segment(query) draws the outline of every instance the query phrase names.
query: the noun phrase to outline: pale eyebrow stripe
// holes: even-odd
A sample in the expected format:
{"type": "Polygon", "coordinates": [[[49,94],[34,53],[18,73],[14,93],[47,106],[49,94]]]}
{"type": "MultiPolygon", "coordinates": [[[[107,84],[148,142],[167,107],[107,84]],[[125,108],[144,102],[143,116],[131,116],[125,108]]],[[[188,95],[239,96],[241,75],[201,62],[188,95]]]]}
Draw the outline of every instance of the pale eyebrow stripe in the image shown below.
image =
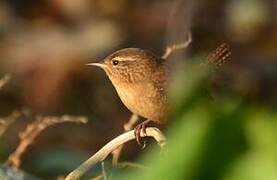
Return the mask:
{"type": "Polygon", "coordinates": [[[136,60],[136,57],[129,56],[127,57],[122,57],[116,56],[118,57],[114,57],[113,60],[124,61],[129,60],[127,61],[132,61],[136,60]]]}

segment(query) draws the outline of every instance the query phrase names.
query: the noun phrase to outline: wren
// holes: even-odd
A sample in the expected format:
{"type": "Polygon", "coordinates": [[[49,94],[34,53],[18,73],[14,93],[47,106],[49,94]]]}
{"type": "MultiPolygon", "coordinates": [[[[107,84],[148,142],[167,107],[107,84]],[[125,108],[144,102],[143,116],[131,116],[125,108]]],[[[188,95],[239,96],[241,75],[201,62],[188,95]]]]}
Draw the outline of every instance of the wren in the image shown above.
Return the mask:
{"type": "MultiPolygon", "coordinates": [[[[161,123],[165,123],[167,119],[169,111],[167,91],[169,83],[170,70],[168,61],[159,56],[158,56],[147,50],[136,48],[127,48],[119,50],[108,56],[102,61],[98,63],[90,63],[86,65],[98,66],[103,69],[111,81],[124,105],[133,113],[138,115],[147,119],[146,121],[136,127],[136,132],[137,141],[141,129],[145,129],[145,125],[150,121],[161,123]]],[[[230,56],[229,46],[225,44],[220,46],[213,52],[211,54],[207,60],[207,63],[212,63],[219,66],[223,64],[230,56]]]]}

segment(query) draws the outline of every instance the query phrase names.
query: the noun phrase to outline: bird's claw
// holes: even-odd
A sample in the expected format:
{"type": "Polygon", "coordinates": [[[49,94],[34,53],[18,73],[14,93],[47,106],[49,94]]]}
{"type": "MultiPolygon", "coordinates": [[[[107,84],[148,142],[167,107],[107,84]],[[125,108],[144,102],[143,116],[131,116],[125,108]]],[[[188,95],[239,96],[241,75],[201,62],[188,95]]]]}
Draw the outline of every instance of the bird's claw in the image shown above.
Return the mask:
{"type": "Polygon", "coordinates": [[[142,148],[143,149],[146,145],[145,141],[142,141],[141,131],[142,132],[145,134],[146,134],[146,126],[150,121],[151,120],[147,120],[137,125],[134,130],[135,135],[137,143],[138,143],[138,146],[139,144],[142,148]]]}

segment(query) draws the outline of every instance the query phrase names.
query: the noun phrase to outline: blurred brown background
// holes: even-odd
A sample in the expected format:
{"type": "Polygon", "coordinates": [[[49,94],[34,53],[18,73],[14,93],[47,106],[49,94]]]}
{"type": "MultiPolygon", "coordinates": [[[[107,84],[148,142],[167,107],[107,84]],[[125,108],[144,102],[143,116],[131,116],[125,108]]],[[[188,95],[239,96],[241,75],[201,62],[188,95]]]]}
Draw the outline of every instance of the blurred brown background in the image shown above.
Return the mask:
{"type": "MultiPolygon", "coordinates": [[[[193,42],[188,51],[189,56],[207,52],[213,49],[221,43],[226,42],[231,45],[233,56],[232,63],[225,67],[214,88],[220,87],[220,94],[228,95],[235,94],[246,97],[252,102],[260,102],[272,108],[276,107],[277,85],[277,3],[273,0],[260,0],[224,1],[216,0],[182,1],[177,7],[174,0],[138,0],[134,1],[122,0],[5,0],[0,2],[0,74],[12,73],[12,79],[0,92],[0,117],[5,117],[14,110],[27,107],[34,113],[46,115],[83,115],[89,117],[89,123],[85,125],[65,124],[50,128],[40,136],[23,157],[23,169],[28,169],[28,172],[47,178],[51,178],[63,173],[94,152],[111,139],[123,131],[123,123],[128,120],[130,113],[122,104],[104,73],[98,69],[84,66],[85,63],[100,60],[113,51],[126,47],[137,47],[149,49],[158,54],[162,54],[167,44],[182,40],[190,28],[193,35],[193,42]],[[65,159],[74,165],[64,165],[65,159]]],[[[1,140],[0,145],[0,160],[4,161],[9,153],[13,151],[18,142],[17,133],[33,120],[24,118],[15,122],[1,140]]],[[[137,158],[138,147],[134,144],[124,151],[123,159],[130,159],[137,158]]]]}

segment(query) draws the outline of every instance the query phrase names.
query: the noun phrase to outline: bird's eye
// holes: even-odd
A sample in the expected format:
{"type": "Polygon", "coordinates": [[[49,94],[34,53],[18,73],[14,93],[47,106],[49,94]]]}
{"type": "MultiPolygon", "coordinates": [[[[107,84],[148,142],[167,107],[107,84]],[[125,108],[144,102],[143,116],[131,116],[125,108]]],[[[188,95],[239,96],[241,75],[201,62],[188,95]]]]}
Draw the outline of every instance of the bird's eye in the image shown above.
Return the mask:
{"type": "Polygon", "coordinates": [[[119,63],[119,61],[117,60],[113,60],[112,63],[114,66],[118,65],[119,63]]]}

